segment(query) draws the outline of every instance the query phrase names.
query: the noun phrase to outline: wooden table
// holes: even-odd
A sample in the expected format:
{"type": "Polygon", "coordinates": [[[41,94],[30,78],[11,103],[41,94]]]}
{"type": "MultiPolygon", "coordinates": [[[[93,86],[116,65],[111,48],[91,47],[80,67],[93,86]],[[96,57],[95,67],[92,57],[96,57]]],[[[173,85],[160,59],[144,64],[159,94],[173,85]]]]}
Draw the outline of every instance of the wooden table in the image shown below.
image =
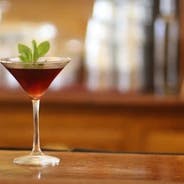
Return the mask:
{"type": "Polygon", "coordinates": [[[13,183],[21,184],[38,183],[79,184],[92,184],[90,183],[99,184],[111,184],[109,183],[117,184],[121,183],[134,184],[147,184],[158,183],[156,184],[164,183],[168,184],[173,183],[184,183],[184,155],[174,155],[152,154],[148,154],[108,153],[91,153],[69,152],[49,152],[50,155],[54,155],[63,159],[60,165],[55,167],[45,167],[41,168],[33,167],[19,166],[12,163],[13,158],[28,153],[24,151],[0,151],[0,183],[6,184],[13,183]]]}

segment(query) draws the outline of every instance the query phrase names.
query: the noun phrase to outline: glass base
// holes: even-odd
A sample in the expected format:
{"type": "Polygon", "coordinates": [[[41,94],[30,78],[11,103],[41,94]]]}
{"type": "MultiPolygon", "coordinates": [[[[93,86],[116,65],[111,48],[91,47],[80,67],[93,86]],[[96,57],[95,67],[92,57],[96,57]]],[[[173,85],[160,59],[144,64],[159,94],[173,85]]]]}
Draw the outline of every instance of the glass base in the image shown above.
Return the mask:
{"type": "Polygon", "coordinates": [[[56,157],[44,155],[26,155],[28,156],[23,156],[16,158],[15,158],[13,162],[16,164],[21,165],[36,166],[54,166],[59,165],[60,159],[56,157]]]}

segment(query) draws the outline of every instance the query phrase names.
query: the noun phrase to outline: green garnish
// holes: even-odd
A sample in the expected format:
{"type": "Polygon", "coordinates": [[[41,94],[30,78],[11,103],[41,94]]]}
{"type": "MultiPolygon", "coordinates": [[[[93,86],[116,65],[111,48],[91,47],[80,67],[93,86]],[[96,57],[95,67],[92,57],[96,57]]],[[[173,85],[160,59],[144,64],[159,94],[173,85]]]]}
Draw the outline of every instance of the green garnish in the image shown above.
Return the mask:
{"type": "Polygon", "coordinates": [[[33,63],[37,62],[39,58],[43,56],[49,51],[50,47],[50,43],[48,41],[44,41],[42,42],[38,45],[36,41],[34,40],[32,40],[32,49],[27,46],[23,44],[18,43],[18,51],[20,55],[19,56],[20,60],[24,62],[33,62],[33,63]]]}

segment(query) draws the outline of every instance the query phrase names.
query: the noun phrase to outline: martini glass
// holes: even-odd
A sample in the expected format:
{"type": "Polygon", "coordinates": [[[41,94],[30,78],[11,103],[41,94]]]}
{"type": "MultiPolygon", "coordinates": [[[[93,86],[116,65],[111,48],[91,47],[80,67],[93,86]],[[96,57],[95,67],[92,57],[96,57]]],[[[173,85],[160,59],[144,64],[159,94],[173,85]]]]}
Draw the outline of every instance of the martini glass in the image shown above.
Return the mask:
{"type": "Polygon", "coordinates": [[[39,127],[39,109],[40,99],[46,91],[51,83],[67,64],[70,60],[70,58],[54,57],[42,57],[36,62],[23,62],[18,59],[20,58],[5,58],[0,60],[1,64],[10,72],[19,83],[20,85],[32,100],[33,110],[33,122],[34,128],[33,141],[33,145],[32,152],[28,155],[15,158],[13,162],[16,164],[23,165],[38,166],[59,165],[60,159],[56,157],[45,155],[41,150],[40,146],[39,127]]]}

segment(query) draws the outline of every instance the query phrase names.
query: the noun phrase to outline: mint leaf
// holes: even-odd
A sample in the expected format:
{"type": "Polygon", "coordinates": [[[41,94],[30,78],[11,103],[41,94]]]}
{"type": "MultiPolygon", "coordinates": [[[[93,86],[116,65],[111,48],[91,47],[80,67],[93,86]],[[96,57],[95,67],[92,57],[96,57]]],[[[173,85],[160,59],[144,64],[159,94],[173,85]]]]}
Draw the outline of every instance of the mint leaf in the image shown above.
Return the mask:
{"type": "Polygon", "coordinates": [[[20,55],[19,56],[20,60],[24,62],[33,62],[33,63],[38,61],[39,58],[43,56],[49,51],[50,47],[50,43],[47,41],[42,42],[38,45],[36,41],[34,40],[32,40],[32,49],[27,46],[23,44],[18,44],[18,51],[20,55]]]}
{"type": "Polygon", "coordinates": [[[50,49],[50,45],[48,41],[43,41],[45,42],[41,42],[38,46],[38,53],[39,57],[41,57],[45,55],[49,50],[50,49]]]}
{"type": "Polygon", "coordinates": [[[23,58],[23,61],[31,62],[32,60],[32,50],[30,48],[23,44],[18,44],[18,49],[20,56],[18,57],[22,60],[23,58]]]}
{"type": "Polygon", "coordinates": [[[35,40],[32,41],[33,51],[33,62],[36,62],[37,61],[39,57],[38,52],[37,44],[35,40]]]}
{"type": "Polygon", "coordinates": [[[19,57],[21,60],[22,61],[26,62],[27,60],[27,58],[25,56],[21,55],[19,57]]]}

